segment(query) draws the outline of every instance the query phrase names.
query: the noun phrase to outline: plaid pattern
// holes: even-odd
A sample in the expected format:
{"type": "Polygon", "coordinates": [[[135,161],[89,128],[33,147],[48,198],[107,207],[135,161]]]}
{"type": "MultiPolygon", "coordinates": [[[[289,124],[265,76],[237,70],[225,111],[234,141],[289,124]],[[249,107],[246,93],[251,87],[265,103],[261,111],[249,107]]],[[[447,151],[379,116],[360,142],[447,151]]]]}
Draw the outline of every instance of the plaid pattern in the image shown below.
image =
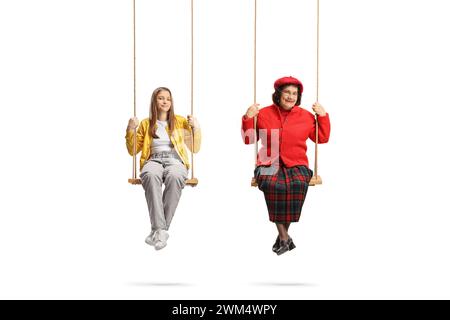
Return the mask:
{"type": "Polygon", "coordinates": [[[269,214],[270,221],[277,223],[281,223],[298,222],[300,217],[302,208],[308,189],[308,185],[313,173],[307,166],[298,166],[287,168],[282,164],[277,170],[270,167],[259,166],[255,170],[255,176],[260,190],[264,192],[266,202],[269,214]],[[270,174],[271,169],[275,174],[270,174]]]}

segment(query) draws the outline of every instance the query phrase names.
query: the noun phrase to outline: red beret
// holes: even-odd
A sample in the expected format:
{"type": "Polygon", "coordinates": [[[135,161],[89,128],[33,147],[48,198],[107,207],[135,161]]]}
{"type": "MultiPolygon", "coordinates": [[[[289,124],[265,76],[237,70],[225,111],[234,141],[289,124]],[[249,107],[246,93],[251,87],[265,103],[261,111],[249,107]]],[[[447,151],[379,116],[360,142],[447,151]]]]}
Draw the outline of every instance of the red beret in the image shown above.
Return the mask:
{"type": "Polygon", "coordinates": [[[302,93],[303,91],[303,86],[301,82],[297,79],[293,77],[289,76],[290,77],[283,77],[275,81],[274,86],[275,89],[277,89],[282,86],[287,85],[294,85],[299,87],[299,93],[302,93]]]}

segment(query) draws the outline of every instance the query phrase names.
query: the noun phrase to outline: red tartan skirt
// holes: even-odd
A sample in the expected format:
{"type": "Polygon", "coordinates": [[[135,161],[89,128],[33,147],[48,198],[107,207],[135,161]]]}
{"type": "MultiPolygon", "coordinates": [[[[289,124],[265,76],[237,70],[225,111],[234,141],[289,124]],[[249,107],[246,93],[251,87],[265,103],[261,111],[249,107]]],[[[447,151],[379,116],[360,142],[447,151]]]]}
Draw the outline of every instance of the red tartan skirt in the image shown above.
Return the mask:
{"type": "Polygon", "coordinates": [[[286,168],[282,163],[279,168],[260,166],[255,169],[255,177],[259,188],[264,194],[268,210],[270,221],[277,223],[283,223],[298,222],[300,217],[303,204],[305,200],[308,188],[313,172],[307,166],[298,166],[286,168]]]}

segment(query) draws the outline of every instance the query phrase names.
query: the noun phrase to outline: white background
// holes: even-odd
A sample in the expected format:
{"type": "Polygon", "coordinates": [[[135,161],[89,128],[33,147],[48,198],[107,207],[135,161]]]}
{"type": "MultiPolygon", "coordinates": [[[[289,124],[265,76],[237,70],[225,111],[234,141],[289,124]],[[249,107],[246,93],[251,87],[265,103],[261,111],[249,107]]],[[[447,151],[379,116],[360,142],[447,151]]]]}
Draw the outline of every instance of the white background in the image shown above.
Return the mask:
{"type": "MultiPolygon", "coordinates": [[[[320,100],[330,114],[332,129],[330,143],[319,147],[319,172],[325,184],[310,189],[300,222],[290,229],[298,248],[278,258],[270,251],[277,232],[268,219],[262,193],[249,186],[253,168],[253,147],[241,143],[239,119],[253,100],[253,0],[199,0],[195,2],[195,112],[203,128],[203,148],[195,160],[199,187],[185,189],[171,229],[168,247],[158,252],[143,243],[150,226],[142,188],[127,183],[133,165],[124,145],[125,126],[133,111],[132,42],[132,0],[128,0],[0,1],[0,132],[2,153],[0,171],[0,298],[167,299],[347,299],[450,298],[448,170],[449,61],[447,0],[321,0],[320,100]]],[[[146,117],[151,93],[156,86],[168,86],[173,90],[176,114],[188,115],[190,106],[190,2],[181,0],[153,1],[137,0],[137,98],[139,119],[146,117]]],[[[309,109],[315,98],[315,0],[260,0],[258,11],[258,103],[270,105],[273,80],[290,74],[303,80],[305,89],[302,105],[309,109]]]]}

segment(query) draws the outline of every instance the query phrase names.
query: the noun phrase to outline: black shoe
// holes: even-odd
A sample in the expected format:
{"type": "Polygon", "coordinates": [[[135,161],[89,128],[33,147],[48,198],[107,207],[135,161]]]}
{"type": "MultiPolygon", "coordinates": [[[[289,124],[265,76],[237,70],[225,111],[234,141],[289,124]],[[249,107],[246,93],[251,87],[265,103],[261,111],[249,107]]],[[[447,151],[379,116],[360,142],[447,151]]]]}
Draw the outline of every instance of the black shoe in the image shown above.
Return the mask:
{"type": "Polygon", "coordinates": [[[289,239],[285,241],[284,240],[280,240],[280,245],[276,253],[278,255],[284,254],[286,252],[290,250],[289,247],[293,240],[289,239]]]}
{"type": "MultiPolygon", "coordinates": [[[[279,236],[278,236],[272,248],[272,251],[276,253],[280,246],[280,240],[279,236]]],[[[292,238],[290,236],[289,238],[290,241],[289,246],[289,251],[295,249],[296,247],[296,246],[293,242],[292,238]]]]}
{"type": "Polygon", "coordinates": [[[296,247],[294,243],[293,242],[292,238],[290,236],[288,240],[290,242],[289,245],[289,251],[295,249],[296,247]]]}
{"type": "Polygon", "coordinates": [[[277,251],[279,248],[280,244],[280,240],[279,235],[276,239],[276,240],[272,248],[273,253],[274,252],[278,252],[277,251]]]}

